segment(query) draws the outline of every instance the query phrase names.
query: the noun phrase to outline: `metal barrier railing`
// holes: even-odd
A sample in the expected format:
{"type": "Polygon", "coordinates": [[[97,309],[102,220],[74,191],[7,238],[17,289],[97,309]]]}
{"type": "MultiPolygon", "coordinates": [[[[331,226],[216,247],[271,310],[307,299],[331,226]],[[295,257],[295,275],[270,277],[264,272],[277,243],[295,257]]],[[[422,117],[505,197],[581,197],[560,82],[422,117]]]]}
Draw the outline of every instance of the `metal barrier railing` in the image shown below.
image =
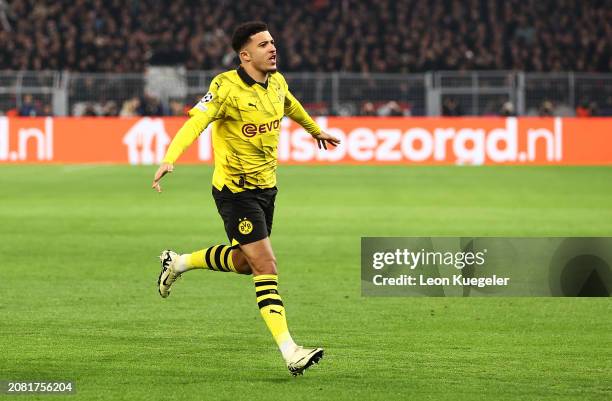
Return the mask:
{"type": "MultiPolygon", "coordinates": [[[[499,114],[534,115],[550,113],[554,115],[569,116],[584,113],[599,115],[612,115],[612,74],[588,73],[529,73],[513,71],[441,71],[418,74],[289,73],[284,74],[292,91],[313,115],[492,115],[499,114]]],[[[208,89],[209,81],[220,71],[186,71],[181,68],[150,68],[146,74],[110,74],[45,71],[0,71],[0,114],[18,113],[28,101],[39,114],[68,115],[97,114],[145,113],[180,114],[186,105],[194,104],[208,89]]]]}

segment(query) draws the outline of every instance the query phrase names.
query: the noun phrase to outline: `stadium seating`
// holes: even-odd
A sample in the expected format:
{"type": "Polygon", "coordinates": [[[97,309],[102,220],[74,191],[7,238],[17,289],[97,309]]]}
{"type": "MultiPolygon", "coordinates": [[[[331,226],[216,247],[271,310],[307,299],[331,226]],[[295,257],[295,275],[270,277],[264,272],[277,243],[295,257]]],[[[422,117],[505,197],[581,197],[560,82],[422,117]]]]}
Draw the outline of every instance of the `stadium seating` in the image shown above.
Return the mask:
{"type": "Polygon", "coordinates": [[[188,69],[203,70],[232,67],[236,61],[229,43],[229,35],[236,24],[247,19],[265,19],[276,38],[280,56],[279,63],[284,71],[416,72],[434,70],[491,69],[537,71],[609,71],[612,66],[610,38],[612,34],[607,1],[551,0],[471,0],[462,2],[447,0],[392,0],[294,1],[275,2],[270,0],[251,1],[246,7],[242,2],[169,0],[100,1],[37,0],[9,1],[0,10],[0,69],[27,70],[68,70],[86,72],[142,72],[148,64],[184,64],[188,69]],[[381,23],[371,24],[372,19],[381,23]]]}

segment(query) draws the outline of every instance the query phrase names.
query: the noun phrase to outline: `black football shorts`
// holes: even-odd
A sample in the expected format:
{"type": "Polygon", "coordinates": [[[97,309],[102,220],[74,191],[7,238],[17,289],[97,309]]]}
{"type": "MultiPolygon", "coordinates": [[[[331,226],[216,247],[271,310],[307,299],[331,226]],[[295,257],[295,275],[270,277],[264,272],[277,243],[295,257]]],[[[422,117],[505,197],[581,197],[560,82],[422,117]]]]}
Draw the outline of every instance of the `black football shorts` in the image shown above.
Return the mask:
{"type": "Polygon", "coordinates": [[[235,247],[239,244],[248,244],[265,238],[270,236],[272,228],[274,210],[277,191],[276,187],[271,188],[247,190],[237,193],[232,193],[225,185],[221,191],[213,186],[212,192],[218,211],[224,222],[225,230],[231,245],[235,247]]]}

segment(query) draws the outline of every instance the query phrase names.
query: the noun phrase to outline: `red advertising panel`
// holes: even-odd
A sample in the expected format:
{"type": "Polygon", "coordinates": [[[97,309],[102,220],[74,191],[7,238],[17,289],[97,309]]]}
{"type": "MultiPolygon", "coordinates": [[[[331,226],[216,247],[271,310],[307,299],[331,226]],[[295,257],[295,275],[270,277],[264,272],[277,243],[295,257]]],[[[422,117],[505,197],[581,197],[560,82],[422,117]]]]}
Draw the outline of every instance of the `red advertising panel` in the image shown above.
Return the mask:
{"type": "MultiPolygon", "coordinates": [[[[612,118],[433,118],[319,117],[318,122],[329,133],[341,138],[342,146],[326,151],[319,150],[310,136],[300,126],[285,118],[280,126],[278,155],[281,162],[288,163],[409,164],[456,164],[479,165],[504,164],[525,164],[612,165],[612,118]]],[[[184,122],[185,118],[160,118],[156,117],[126,118],[18,118],[0,117],[0,163],[97,163],[154,164],[160,162],[171,139],[184,122]]],[[[208,128],[180,159],[181,163],[211,162],[213,158],[208,128]]]]}

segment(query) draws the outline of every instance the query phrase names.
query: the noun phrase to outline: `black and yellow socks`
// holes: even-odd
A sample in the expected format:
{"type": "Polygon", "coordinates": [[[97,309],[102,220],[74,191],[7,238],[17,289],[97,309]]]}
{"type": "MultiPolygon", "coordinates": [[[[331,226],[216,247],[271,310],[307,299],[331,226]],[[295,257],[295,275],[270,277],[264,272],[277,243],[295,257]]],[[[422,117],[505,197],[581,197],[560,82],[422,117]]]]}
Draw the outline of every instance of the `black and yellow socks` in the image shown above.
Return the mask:
{"type": "Polygon", "coordinates": [[[224,245],[216,245],[211,247],[188,254],[180,255],[177,270],[181,273],[190,270],[199,268],[225,272],[237,272],[233,264],[232,255],[233,250],[230,246],[224,245]]]}
{"type": "Polygon", "coordinates": [[[262,317],[275,340],[283,356],[286,360],[294,351],[296,346],[288,330],[283,302],[278,292],[278,276],[271,274],[253,276],[256,293],[256,298],[262,317]]]}

